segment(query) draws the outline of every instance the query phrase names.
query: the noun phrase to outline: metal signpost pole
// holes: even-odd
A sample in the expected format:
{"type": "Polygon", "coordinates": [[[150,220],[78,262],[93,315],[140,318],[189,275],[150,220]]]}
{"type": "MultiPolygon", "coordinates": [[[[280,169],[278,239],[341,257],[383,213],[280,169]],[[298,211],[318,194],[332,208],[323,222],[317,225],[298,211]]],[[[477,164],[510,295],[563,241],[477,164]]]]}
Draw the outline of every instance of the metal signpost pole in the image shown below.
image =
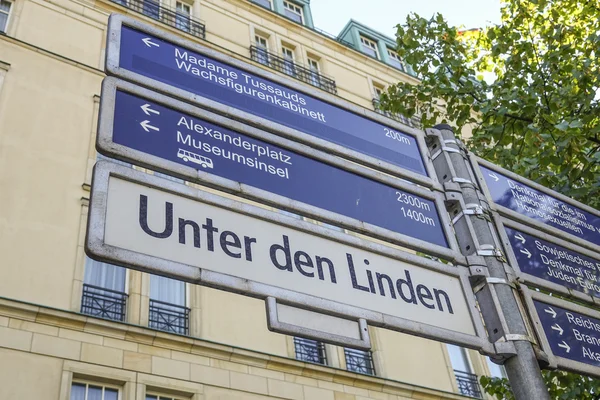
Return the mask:
{"type": "Polygon", "coordinates": [[[496,345],[498,353],[502,353],[506,356],[505,367],[516,400],[545,400],[549,397],[527,329],[510,281],[506,273],[499,241],[488,216],[488,204],[483,194],[476,183],[472,166],[469,161],[467,151],[448,125],[439,125],[426,131],[429,150],[440,182],[444,185],[447,195],[446,201],[451,204],[449,208],[461,251],[466,256],[472,271],[480,276],[479,282],[475,284],[475,290],[490,339],[496,345]]]}

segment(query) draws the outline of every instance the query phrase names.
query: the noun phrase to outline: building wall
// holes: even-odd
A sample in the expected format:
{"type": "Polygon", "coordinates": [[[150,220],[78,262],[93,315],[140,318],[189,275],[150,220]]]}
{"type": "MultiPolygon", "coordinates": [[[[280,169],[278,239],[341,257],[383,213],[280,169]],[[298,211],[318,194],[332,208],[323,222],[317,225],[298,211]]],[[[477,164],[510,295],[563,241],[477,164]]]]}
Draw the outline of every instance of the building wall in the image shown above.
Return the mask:
{"type": "Polygon", "coordinates": [[[124,399],[143,399],[147,388],[189,399],[258,399],[270,397],[308,399],[453,399],[457,388],[444,344],[371,327],[377,378],[345,371],[343,349],[329,345],[329,368],[295,361],[292,338],[267,331],[264,302],[199,286],[188,285],[188,305],[191,309],[190,338],[148,329],[149,275],[134,271],[127,271],[127,323],[108,322],[79,314],[86,258],[83,249],[92,168],[97,156],[94,148],[107,22],[110,12],[127,14],[251,63],[249,47],[256,31],[269,36],[270,49],[277,51],[282,43],[294,47],[296,60],[304,64],[308,55],[321,61],[321,72],[335,79],[340,97],[371,109],[373,84],[386,85],[400,80],[415,81],[412,77],[244,0],[197,0],[193,5],[193,16],[206,21],[206,42],[110,2],[61,0],[17,0],[13,3],[6,36],[0,35],[0,269],[0,377],[0,398],[28,399],[33,398],[68,399],[72,380],[101,382],[120,388],[124,399]]]}

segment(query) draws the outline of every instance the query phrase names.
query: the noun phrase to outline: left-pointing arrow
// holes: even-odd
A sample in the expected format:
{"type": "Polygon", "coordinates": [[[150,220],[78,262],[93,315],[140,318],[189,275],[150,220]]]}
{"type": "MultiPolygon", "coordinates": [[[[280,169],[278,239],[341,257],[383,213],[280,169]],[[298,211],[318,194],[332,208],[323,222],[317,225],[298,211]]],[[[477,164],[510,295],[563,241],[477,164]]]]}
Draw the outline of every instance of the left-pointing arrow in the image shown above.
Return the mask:
{"type": "Polygon", "coordinates": [[[156,47],[160,47],[160,45],[156,43],[152,42],[150,38],[145,38],[141,40],[149,47],[155,46],[156,47]]]}
{"type": "Polygon", "coordinates": [[[145,104],[139,107],[144,111],[144,112],[146,115],[150,115],[151,113],[155,114],[160,115],[160,112],[151,108],[150,104],[145,104]]]}
{"type": "Polygon", "coordinates": [[[563,343],[559,343],[558,346],[559,347],[563,348],[568,354],[570,351],[570,346],[564,341],[561,342],[563,343]]]}
{"type": "Polygon", "coordinates": [[[148,132],[151,130],[160,131],[160,129],[151,125],[150,126],[150,121],[146,120],[145,120],[140,123],[140,124],[145,131],[148,132]]]}

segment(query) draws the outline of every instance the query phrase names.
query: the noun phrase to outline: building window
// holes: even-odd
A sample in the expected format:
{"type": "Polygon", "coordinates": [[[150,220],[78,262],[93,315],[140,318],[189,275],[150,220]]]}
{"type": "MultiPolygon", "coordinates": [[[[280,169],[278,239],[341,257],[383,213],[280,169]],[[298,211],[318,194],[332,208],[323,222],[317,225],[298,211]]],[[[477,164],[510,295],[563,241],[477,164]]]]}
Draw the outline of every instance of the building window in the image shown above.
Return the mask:
{"type": "Polygon", "coordinates": [[[349,371],[365,374],[371,375],[375,375],[375,371],[371,352],[353,349],[345,348],[344,351],[345,352],[346,368],[349,371]]]}
{"type": "Polygon", "coordinates": [[[176,27],[181,30],[188,32],[190,31],[191,17],[191,8],[189,4],[183,3],[178,1],[176,4],[176,27]]]}
{"type": "Polygon", "coordinates": [[[288,75],[295,77],[296,77],[296,71],[294,57],[294,51],[291,49],[286,47],[282,47],[283,63],[283,72],[288,75]]]}
{"type": "Polygon", "coordinates": [[[309,77],[309,83],[310,83],[314,86],[320,87],[321,86],[320,77],[320,68],[319,63],[316,59],[308,58],[307,61],[310,72],[311,70],[309,77]]]}
{"type": "Polygon", "coordinates": [[[395,50],[387,48],[387,52],[388,52],[389,63],[396,68],[405,71],[405,70],[404,66],[395,50]]]}
{"type": "Polygon", "coordinates": [[[458,346],[447,344],[447,347],[457,384],[459,392],[463,395],[478,398],[482,398],[480,387],[478,381],[478,377],[473,372],[469,358],[465,349],[458,346]]]}
{"type": "Polygon", "coordinates": [[[285,1],[284,2],[284,15],[287,17],[300,24],[304,24],[303,17],[303,12],[302,7],[298,5],[291,2],[285,1]]]}
{"type": "Polygon", "coordinates": [[[294,337],[294,343],[295,349],[296,359],[303,361],[308,362],[326,365],[327,363],[325,348],[324,344],[321,342],[309,339],[294,337]]]}
{"type": "Polygon", "coordinates": [[[270,0],[251,0],[252,2],[270,10],[272,9],[272,5],[270,0]]]}
{"type": "Polygon", "coordinates": [[[85,268],[81,310],[82,313],[106,319],[121,321],[125,321],[127,296],[125,289],[126,269],[118,266],[93,260],[86,256],[86,264],[85,268]]]}
{"type": "Polygon", "coordinates": [[[372,57],[379,59],[379,54],[376,42],[363,36],[360,36],[361,46],[362,51],[372,57]]]}
{"type": "Polygon", "coordinates": [[[7,29],[8,21],[12,4],[13,3],[6,0],[0,0],[0,32],[5,33],[7,29]]]}
{"type": "Polygon", "coordinates": [[[166,396],[155,394],[146,394],[145,400],[182,400],[179,398],[170,396],[166,396]]]}
{"type": "Polygon", "coordinates": [[[507,377],[505,369],[503,365],[500,365],[493,363],[489,357],[486,357],[486,361],[491,375],[491,377],[498,378],[505,378],[507,377]]]}
{"type": "Polygon", "coordinates": [[[255,55],[254,59],[258,62],[264,65],[269,65],[268,42],[267,38],[259,35],[255,35],[255,44],[256,50],[253,55],[255,55]]]}
{"type": "Polygon", "coordinates": [[[150,275],[150,293],[149,316],[149,327],[165,331],[186,335],[189,333],[189,308],[186,307],[186,297],[185,282],[156,275],[150,275]]]}
{"type": "Polygon", "coordinates": [[[117,388],[98,385],[85,383],[81,382],[72,382],[70,400],[119,400],[119,391],[117,388]]]}
{"type": "Polygon", "coordinates": [[[156,0],[143,0],[142,9],[142,13],[154,19],[159,19],[160,17],[160,1],[156,0]]]}

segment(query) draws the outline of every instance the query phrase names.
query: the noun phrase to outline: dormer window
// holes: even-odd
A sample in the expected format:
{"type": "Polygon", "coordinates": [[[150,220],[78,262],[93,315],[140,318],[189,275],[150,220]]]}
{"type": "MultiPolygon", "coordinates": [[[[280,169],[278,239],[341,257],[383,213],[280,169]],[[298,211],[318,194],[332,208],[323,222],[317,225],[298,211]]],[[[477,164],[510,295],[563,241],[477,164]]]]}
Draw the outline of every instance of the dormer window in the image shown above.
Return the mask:
{"type": "Polygon", "coordinates": [[[394,49],[387,48],[388,54],[389,64],[403,71],[405,70],[404,66],[398,55],[394,49]]]}
{"type": "Polygon", "coordinates": [[[361,35],[360,38],[361,44],[361,48],[362,52],[363,52],[374,58],[379,59],[379,55],[378,51],[377,44],[376,42],[361,35]]]}
{"type": "Polygon", "coordinates": [[[286,1],[283,2],[284,6],[284,12],[285,16],[300,24],[304,24],[303,11],[302,7],[294,3],[286,1]]]}

